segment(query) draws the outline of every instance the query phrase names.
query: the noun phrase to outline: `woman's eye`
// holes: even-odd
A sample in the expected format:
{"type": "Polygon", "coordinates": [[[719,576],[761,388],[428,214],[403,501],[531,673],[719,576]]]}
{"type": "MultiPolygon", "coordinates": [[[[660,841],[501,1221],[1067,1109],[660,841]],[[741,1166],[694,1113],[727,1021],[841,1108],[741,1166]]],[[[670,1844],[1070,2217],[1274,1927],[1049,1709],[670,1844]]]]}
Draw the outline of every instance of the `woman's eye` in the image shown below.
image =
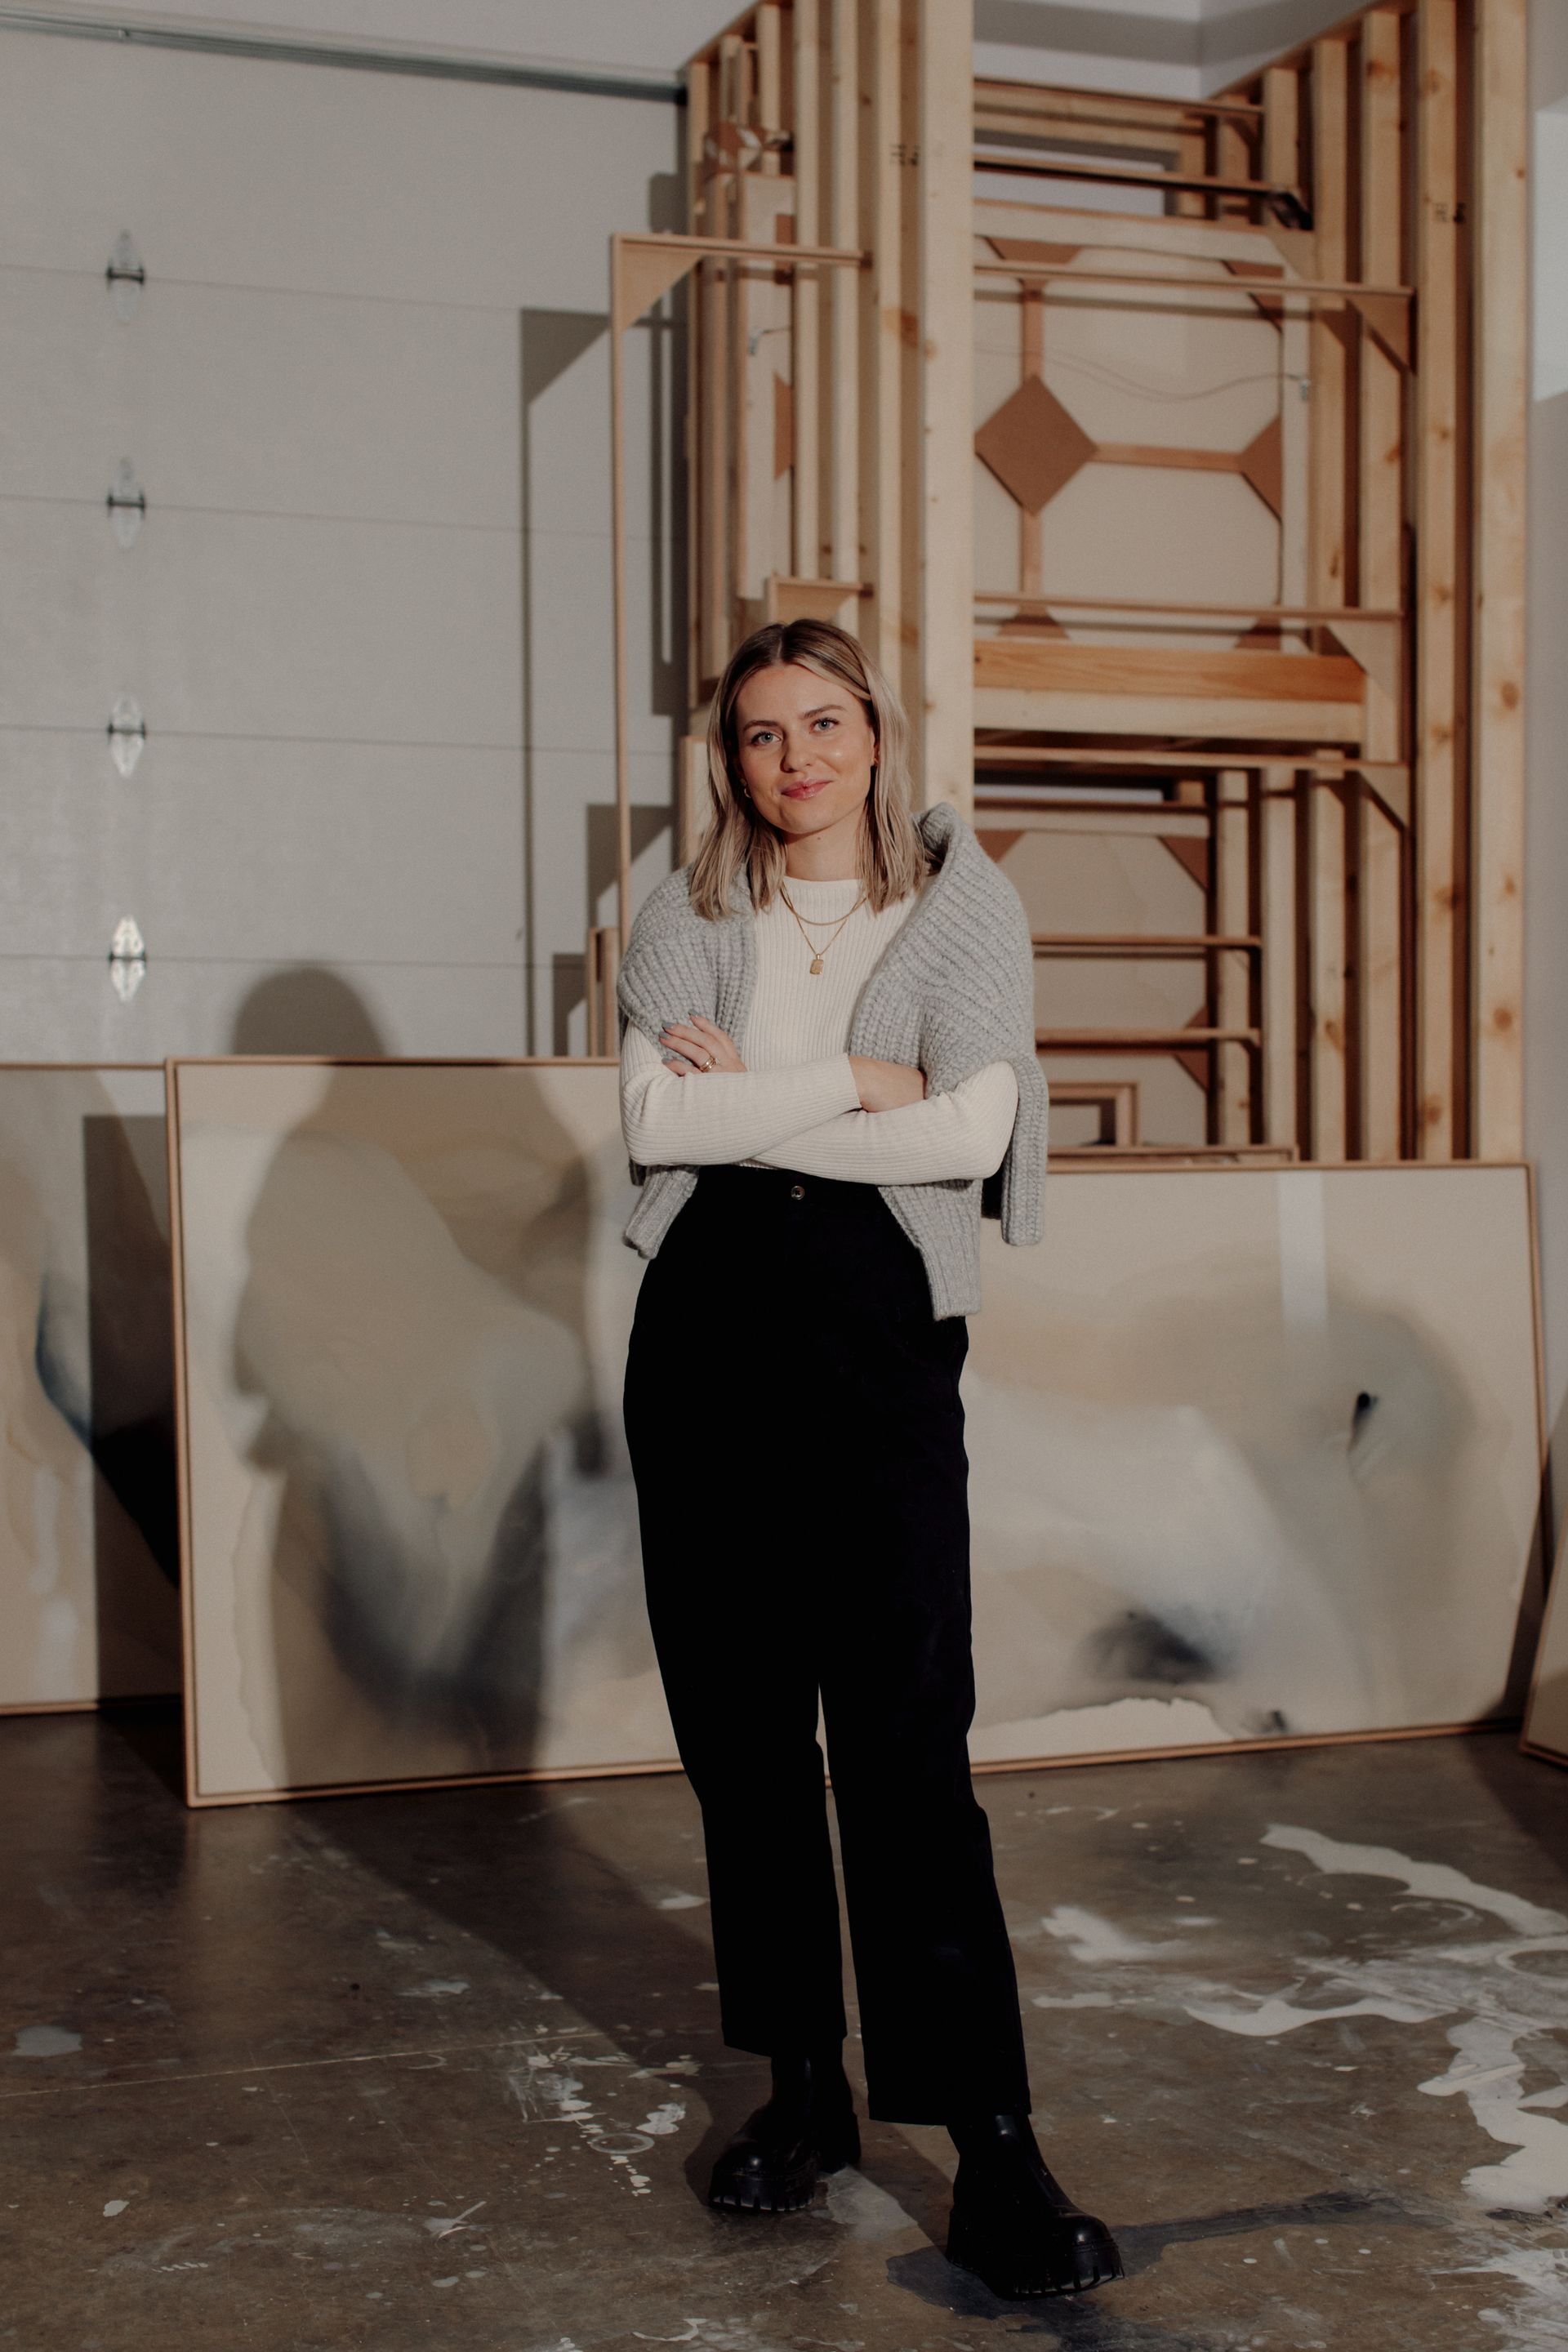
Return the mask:
{"type": "Polygon", "coordinates": [[[837,720],[830,716],[823,716],[816,723],[818,728],[830,728],[837,725],[837,720]]]}

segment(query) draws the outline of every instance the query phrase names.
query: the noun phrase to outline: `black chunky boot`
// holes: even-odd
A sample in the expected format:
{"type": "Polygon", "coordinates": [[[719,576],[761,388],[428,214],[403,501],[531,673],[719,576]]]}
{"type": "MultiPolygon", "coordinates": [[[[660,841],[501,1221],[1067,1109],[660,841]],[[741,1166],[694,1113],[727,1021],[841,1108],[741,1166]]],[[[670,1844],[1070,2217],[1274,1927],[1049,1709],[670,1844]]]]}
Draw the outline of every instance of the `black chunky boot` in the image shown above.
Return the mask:
{"type": "Polygon", "coordinates": [[[999,2296],[1011,2299],[1077,2293],[1121,2277],[1123,2264],[1106,2224],[1079,2210],[1047,2170],[1026,2115],[1002,2114],[964,2119],[949,2126],[960,2154],[947,2250],[950,2262],[977,2275],[999,2296]]]}
{"type": "Polygon", "coordinates": [[[818,2176],[859,2162],[859,2138],[851,2090],[837,2051],[815,2055],[772,2059],[773,2095],[731,2139],[715,2162],[709,2190],[709,2203],[729,2210],[774,2213],[799,2210],[810,2202],[818,2176]]]}

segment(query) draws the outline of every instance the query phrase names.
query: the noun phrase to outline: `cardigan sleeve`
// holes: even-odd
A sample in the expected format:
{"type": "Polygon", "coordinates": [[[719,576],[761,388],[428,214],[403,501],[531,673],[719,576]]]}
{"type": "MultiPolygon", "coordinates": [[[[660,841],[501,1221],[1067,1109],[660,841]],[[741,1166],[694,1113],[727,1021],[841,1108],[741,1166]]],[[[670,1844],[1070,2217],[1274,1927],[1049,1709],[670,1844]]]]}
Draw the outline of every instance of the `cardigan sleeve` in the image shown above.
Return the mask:
{"type": "Polygon", "coordinates": [[[1018,1081],[1010,1062],[993,1062],[950,1090],[893,1109],[873,1113],[855,1108],[752,1155],[765,1162],[823,1177],[878,1183],[907,1183],[987,1177],[1000,1167],[1011,1139],[1018,1103],[1018,1081]]]}
{"type": "Polygon", "coordinates": [[[658,1045],[633,1023],[622,1040],[620,1095],[623,1135],[630,1159],[638,1166],[700,1166],[752,1159],[785,1139],[858,1108],[858,1090],[847,1052],[770,1070],[679,1075],[667,1065],[658,1045]]]}

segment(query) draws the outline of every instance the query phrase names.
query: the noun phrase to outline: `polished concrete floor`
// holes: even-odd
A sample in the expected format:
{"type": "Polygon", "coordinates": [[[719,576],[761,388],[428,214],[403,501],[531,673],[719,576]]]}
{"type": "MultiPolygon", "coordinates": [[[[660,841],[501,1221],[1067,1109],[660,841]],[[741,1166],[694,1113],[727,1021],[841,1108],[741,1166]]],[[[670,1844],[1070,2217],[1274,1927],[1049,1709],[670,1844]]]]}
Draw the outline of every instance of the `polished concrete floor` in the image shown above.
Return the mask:
{"type": "Polygon", "coordinates": [[[1076,2304],[1002,2304],[942,2257],[951,2152],[941,2132],[872,2126],[859,2171],[837,2176],[810,2212],[781,2221],[712,2215],[698,2195],[712,2150],[760,2093],[761,2067],[719,2044],[697,1812],[679,1778],[442,1791],[188,1814],[174,1792],[173,1725],[59,1716],[0,1722],[1,2346],[28,2352],[286,2352],[426,2347],[465,2352],[606,2352],[679,2343],[721,2352],[977,2352],[1006,2336],[1097,2351],[1542,2352],[1568,2346],[1568,1775],[1521,1759],[1503,1736],[995,1777],[982,1781],[1017,1953],[1042,2137],[1066,2182],[1119,2229],[1129,2278],[1076,2304]]]}

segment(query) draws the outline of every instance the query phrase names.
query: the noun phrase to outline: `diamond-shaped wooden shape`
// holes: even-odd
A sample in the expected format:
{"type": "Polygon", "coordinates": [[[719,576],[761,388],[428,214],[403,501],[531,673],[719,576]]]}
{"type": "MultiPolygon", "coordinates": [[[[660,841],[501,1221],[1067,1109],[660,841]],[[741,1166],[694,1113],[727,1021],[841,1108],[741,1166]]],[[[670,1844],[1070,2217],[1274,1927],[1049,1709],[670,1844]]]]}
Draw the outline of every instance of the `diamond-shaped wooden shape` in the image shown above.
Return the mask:
{"type": "Polygon", "coordinates": [[[975,436],[976,453],[1014,499],[1030,515],[1037,514],[1096,454],[1096,446],[1039,378],[1030,375],[988,420],[975,436]]]}

